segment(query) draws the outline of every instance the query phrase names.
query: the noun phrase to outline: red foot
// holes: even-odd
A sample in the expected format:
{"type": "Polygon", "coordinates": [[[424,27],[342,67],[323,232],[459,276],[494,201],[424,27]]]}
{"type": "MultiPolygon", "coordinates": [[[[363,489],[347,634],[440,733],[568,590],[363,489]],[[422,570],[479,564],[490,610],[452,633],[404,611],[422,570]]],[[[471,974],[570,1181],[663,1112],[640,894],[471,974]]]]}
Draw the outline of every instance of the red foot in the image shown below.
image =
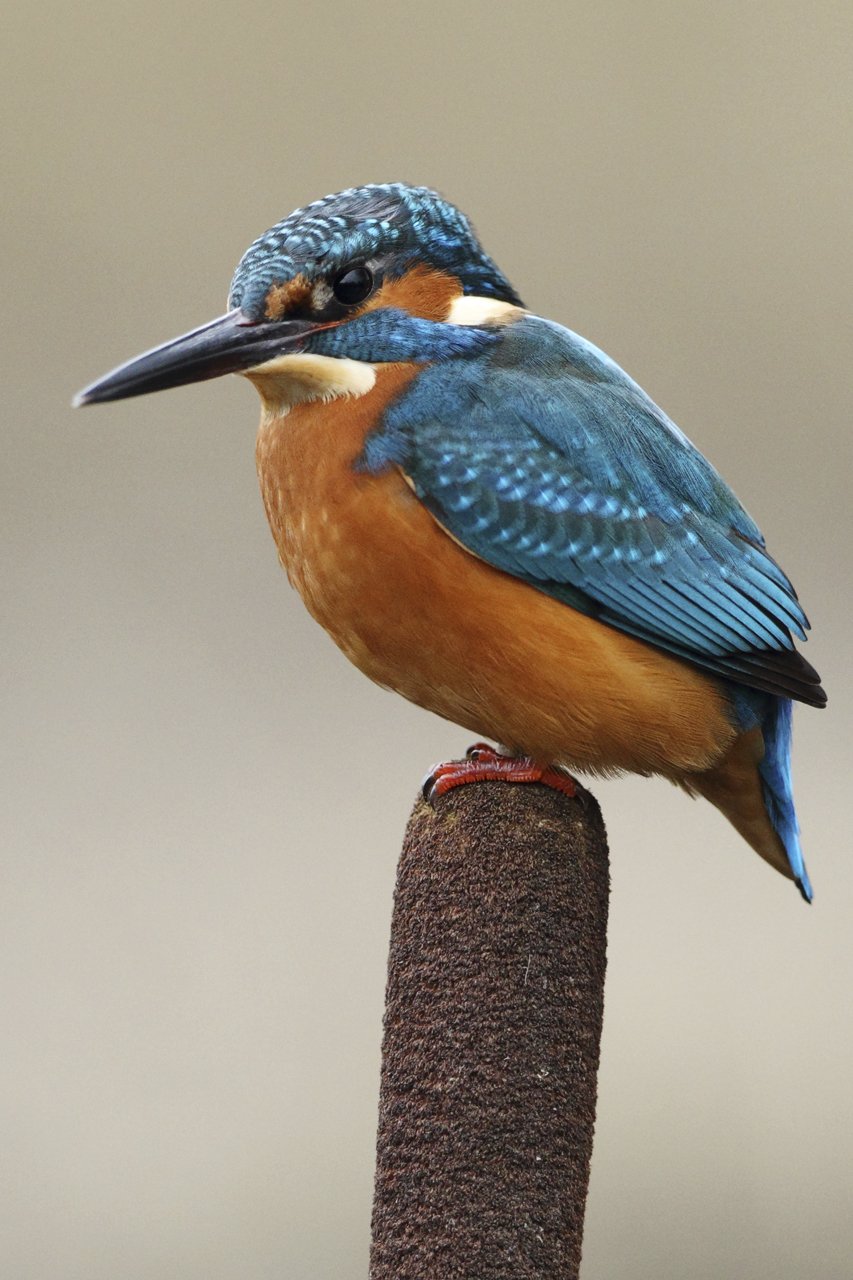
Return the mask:
{"type": "Polygon", "coordinates": [[[437,765],[426,778],[422,788],[425,799],[431,803],[458,786],[479,782],[500,780],[511,783],[540,783],[571,797],[576,795],[576,784],[570,776],[557,769],[538,764],[526,757],[504,756],[485,743],[476,743],[467,750],[465,759],[437,765]]]}

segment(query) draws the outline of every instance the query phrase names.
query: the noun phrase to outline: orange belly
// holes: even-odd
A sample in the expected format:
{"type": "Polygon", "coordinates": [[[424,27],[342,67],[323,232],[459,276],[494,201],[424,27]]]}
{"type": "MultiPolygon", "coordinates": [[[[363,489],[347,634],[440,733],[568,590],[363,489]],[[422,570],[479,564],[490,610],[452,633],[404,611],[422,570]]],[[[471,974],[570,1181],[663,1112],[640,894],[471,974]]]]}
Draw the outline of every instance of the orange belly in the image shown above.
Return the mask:
{"type": "Polygon", "coordinates": [[[735,737],[719,685],[696,669],[581,614],[472,556],[442,531],[396,470],[379,476],[356,475],[351,467],[386,404],[417,374],[413,366],[384,367],[373,389],[358,399],[302,404],[283,417],[263,422],[258,438],[257,461],[263,498],[282,563],[312,613],[352,661],[373,680],[477,734],[539,759],[583,770],[657,772],[674,778],[713,765],[735,737]]]}

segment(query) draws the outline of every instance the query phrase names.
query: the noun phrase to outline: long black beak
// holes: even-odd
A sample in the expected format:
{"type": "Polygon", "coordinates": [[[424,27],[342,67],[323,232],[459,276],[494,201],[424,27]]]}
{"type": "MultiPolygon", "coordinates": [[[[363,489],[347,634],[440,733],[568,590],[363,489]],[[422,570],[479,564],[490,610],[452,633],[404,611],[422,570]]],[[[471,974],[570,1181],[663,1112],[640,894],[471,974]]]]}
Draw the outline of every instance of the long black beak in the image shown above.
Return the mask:
{"type": "Polygon", "coordinates": [[[72,403],[77,406],[126,398],[237,372],[259,365],[279,355],[298,351],[303,340],[317,326],[306,320],[253,321],[236,308],[209,323],[153,349],[123,364],[79,392],[72,403]]]}

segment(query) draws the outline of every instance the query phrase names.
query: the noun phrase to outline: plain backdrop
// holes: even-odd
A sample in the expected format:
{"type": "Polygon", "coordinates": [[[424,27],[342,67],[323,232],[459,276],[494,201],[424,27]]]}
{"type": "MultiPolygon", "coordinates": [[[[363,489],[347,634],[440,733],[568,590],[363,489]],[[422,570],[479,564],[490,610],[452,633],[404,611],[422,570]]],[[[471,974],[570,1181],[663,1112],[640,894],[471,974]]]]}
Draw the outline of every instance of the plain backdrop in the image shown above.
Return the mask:
{"type": "Polygon", "coordinates": [[[829,711],[797,711],[795,771],[804,844],[817,895],[810,909],[713,812],[656,780],[595,783],[612,840],[613,894],[599,1114],[585,1245],[584,1280],[846,1279],[853,1275],[850,796],[853,742],[851,695],[851,71],[853,24],[849,3],[364,3],[76,2],[7,6],[3,39],[3,626],[0,1273],[11,1280],[258,1280],[286,1276],[349,1280],[366,1276],[385,960],[396,857],[409,808],[426,767],[465,748],[469,735],[368,684],[311,621],[279,569],[258,496],[253,459],[256,395],[237,377],[110,406],[71,411],[71,393],[119,361],[221,313],[234,264],[250,240],[297,205],[352,184],[395,179],[434,185],[465,209],[528,305],[597,341],[635,375],[730,479],[799,589],[815,629],[807,651],[826,679],[829,711]]]}

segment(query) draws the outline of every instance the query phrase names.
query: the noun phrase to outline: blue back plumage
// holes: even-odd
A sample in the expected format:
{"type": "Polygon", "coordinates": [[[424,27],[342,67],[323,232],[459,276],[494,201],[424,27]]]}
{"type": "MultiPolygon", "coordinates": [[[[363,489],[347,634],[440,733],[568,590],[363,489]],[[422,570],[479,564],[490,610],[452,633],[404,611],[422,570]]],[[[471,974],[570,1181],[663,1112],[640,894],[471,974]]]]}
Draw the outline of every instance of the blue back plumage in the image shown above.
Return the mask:
{"type": "Polygon", "coordinates": [[[364,465],[375,470],[392,461],[402,466],[422,500],[451,534],[484,560],[613,625],[732,680],[818,703],[824,700],[814,672],[794,649],[791,632],[803,638],[808,623],[788,578],[766,552],[761,532],[711,465],[628,375],[589,342],[551,322],[528,316],[500,331],[498,342],[473,357],[429,366],[386,416],[382,429],[367,442],[364,465]]]}

